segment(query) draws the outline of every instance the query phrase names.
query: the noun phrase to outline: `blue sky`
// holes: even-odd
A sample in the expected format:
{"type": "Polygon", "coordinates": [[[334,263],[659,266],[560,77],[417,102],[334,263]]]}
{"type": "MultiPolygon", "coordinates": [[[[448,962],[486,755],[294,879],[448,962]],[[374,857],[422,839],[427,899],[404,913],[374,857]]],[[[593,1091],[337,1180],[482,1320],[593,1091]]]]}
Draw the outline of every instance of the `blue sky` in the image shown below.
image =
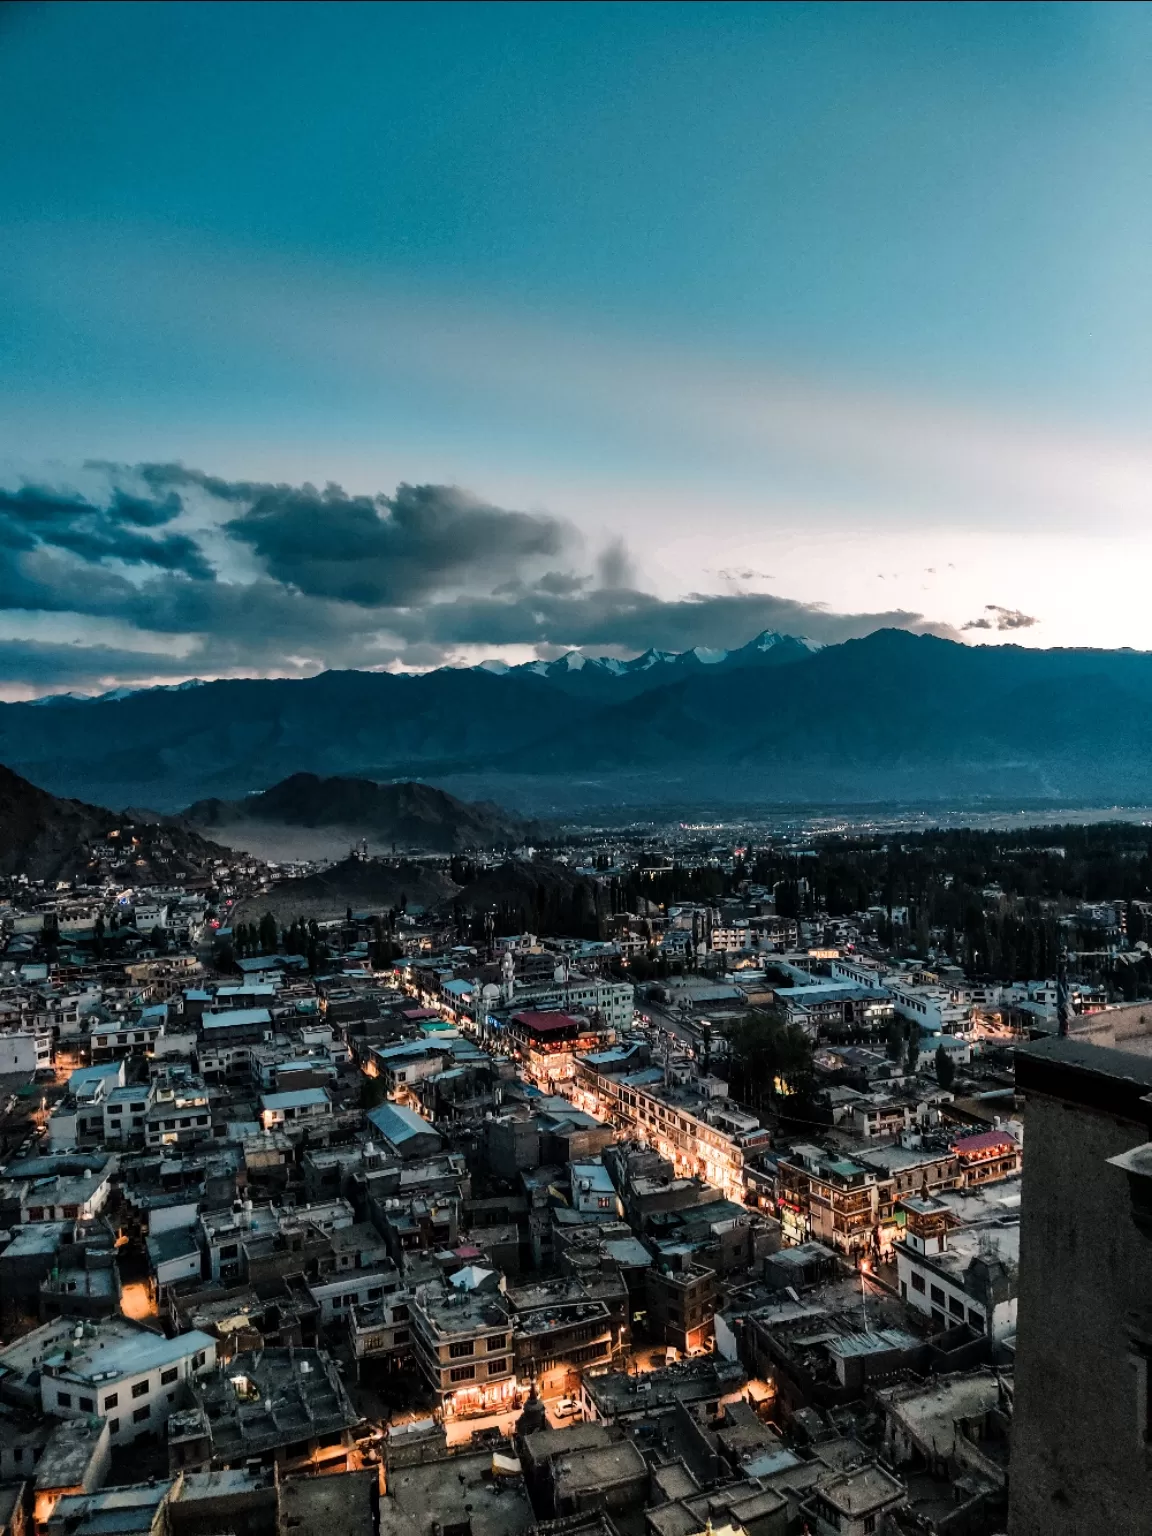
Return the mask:
{"type": "Polygon", "coordinates": [[[1145,5],[207,5],[16,6],[0,19],[0,485],[0,565],[0,683],[9,695],[130,680],[357,665],[430,665],[447,658],[742,642],[769,623],[833,640],[889,621],[984,641],[1152,646],[1143,582],[1149,485],[1152,16],[1145,5]],[[114,512],[116,493],[159,498],[143,523],[114,512]],[[178,478],[134,467],[179,463],[213,479],[178,478]],[[298,488],[332,481],[349,495],[308,499],[298,488]],[[405,500],[400,484],[443,489],[405,500]],[[410,585],[381,578],[397,560],[410,585]]]}

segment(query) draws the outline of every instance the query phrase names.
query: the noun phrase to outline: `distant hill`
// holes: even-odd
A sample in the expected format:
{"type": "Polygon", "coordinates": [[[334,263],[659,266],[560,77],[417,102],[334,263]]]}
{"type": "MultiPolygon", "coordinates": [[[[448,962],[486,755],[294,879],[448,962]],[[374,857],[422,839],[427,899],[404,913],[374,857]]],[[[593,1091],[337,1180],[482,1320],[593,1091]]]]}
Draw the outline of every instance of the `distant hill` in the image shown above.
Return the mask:
{"type": "Polygon", "coordinates": [[[269,911],[281,925],[289,925],[300,918],[319,921],[343,917],[350,906],[355,911],[381,912],[400,907],[431,909],[450,901],[460,890],[444,871],[414,862],[393,862],[352,856],[318,873],[301,878],[276,882],[270,891],[237,904],[232,915],[232,922],[256,922],[269,911]]]}
{"type": "Polygon", "coordinates": [[[192,831],[151,820],[138,822],[125,815],[77,800],[55,797],[0,764],[0,875],[50,881],[97,875],[103,870],[124,869],[134,884],[169,883],[175,874],[197,871],[229,851],[192,831]]]}
{"type": "MultiPolygon", "coordinates": [[[[793,637],[762,635],[735,651],[649,652],[630,661],[578,655],[509,668],[493,663],[416,675],[332,672],[306,680],[226,681],[96,700],[0,705],[0,760],[56,793],[167,811],[209,796],[232,803],[287,775],[374,781],[421,780],[465,801],[496,801],[548,818],[628,814],[631,809],[896,804],[1062,807],[1152,804],[1152,653],[970,645],[889,630],[821,649],[793,637]]],[[[438,817],[413,811],[429,838],[438,817]]]]}
{"type": "Polygon", "coordinates": [[[263,791],[238,800],[205,799],[192,804],[181,818],[191,826],[210,828],[242,847],[250,847],[253,831],[258,828],[263,841],[277,837],[290,844],[294,829],[326,830],[343,844],[367,840],[370,846],[383,844],[435,852],[514,847],[541,836],[542,825],[518,817],[491,803],[468,803],[429,785],[417,782],[382,784],[367,779],[337,776],[323,777],[302,771],[263,791]]]}

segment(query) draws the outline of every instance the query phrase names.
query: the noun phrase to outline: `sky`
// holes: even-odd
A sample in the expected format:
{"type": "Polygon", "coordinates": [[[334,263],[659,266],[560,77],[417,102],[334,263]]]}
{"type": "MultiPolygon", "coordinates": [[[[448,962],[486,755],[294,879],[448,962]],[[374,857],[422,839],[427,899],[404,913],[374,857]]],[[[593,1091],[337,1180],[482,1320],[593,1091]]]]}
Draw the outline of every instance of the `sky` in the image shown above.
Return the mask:
{"type": "Polygon", "coordinates": [[[12,698],[213,676],[306,675],[330,666],[416,668],[502,657],[739,646],[765,628],[834,643],[891,624],[974,643],[1152,647],[1146,575],[1152,555],[1152,198],[1152,12],[1144,4],[584,4],[15,4],[0,12],[0,696],[12,698]]]}

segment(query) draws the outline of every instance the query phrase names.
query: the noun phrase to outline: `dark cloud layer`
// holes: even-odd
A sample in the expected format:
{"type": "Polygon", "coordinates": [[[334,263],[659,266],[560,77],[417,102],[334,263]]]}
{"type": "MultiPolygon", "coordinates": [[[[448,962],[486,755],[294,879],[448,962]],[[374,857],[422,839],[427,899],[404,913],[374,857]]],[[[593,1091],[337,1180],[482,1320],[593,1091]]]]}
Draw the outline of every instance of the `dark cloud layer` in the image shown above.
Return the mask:
{"type": "Polygon", "coordinates": [[[321,492],[308,485],[301,488],[265,487],[246,511],[225,524],[228,534],[252,547],[273,578],[309,595],[370,607],[404,606],[423,599],[453,582],[487,577],[533,558],[557,556],[570,538],[565,526],[553,518],[489,507],[450,487],[400,485],[394,497],[352,497],[333,484],[321,492]]]}
{"type": "MultiPolygon", "coordinates": [[[[492,649],[528,644],[549,655],[568,646],[628,652],[738,646],[766,628],[833,643],[889,627],[952,633],[907,610],[850,615],[764,593],[695,594],[669,602],[641,589],[629,551],[620,539],[582,563],[575,529],[553,516],[494,507],[454,487],[401,485],[393,495],[358,496],[332,484],[325,488],[227,480],[176,464],[89,465],[85,471],[105,481],[106,493],[100,498],[33,485],[0,492],[0,608],[64,617],[76,633],[92,632],[92,643],[0,641],[0,681],[39,689],[104,686],[116,681],[241,674],[311,672],[327,667],[438,664],[464,646],[492,649]],[[101,641],[101,623],[139,636],[140,650],[101,641]]],[[[972,627],[1011,629],[1035,622],[1013,610],[992,607],[972,627]]]]}
{"type": "Polygon", "coordinates": [[[114,561],[178,572],[197,580],[212,580],[214,571],[193,539],[183,534],[149,535],[138,530],[159,527],[175,518],[183,508],[180,499],[173,491],[153,500],[116,489],[105,507],[77,495],[59,493],[49,488],[26,484],[16,491],[0,490],[0,544],[9,550],[31,551],[41,547],[63,549],[89,563],[114,561]]]}

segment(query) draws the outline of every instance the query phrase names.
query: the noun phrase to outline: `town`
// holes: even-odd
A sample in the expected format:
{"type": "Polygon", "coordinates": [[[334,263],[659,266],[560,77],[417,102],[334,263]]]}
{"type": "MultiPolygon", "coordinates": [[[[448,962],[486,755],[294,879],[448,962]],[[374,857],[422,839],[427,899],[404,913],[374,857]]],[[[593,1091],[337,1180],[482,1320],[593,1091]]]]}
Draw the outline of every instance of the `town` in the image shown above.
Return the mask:
{"type": "MultiPolygon", "coordinates": [[[[278,922],[272,911],[308,872],[224,852],[167,880],[164,854],[140,857],[128,829],[96,848],[74,881],[8,880],[0,1000],[0,1478],[4,1531],[62,1536],[118,1532],[320,1531],[334,1519],[360,1533],[589,1533],[998,1532],[1012,1500],[1044,1500],[1043,1446],[1055,1433],[1044,1355],[1076,1353],[1078,1265],[1100,1311],[1107,1287],[1088,1255],[1092,1235],[1124,1249],[1148,1230],[1147,1104],[1152,1084],[1152,1005],[1129,997],[1148,955],[1143,901],[1040,900],[1031,946],[1053,969],[1005,981],[971,973],[973,933],[1011,924],[1012,899],[998,883],[953,931],[892,896],[845,911],[842,836],[798,835],[759,847],[722,840],[723,829],[681,828],[658,836],[596,833],[545,853],[476,857],[554,894],[529,906],[549,932],[504,932],[510,904],[481,913],[403,906],[278,922]],[[1050,1252],[1021,1250],[1023,1166],[1057,1167],[1073,1113],[1109,1119],[1114,1154],[1064,1170],[1083,1190],[1049,1193],[1050,1252]],[[560,873],[597,893],[590,906],[554,896],[560,873]],[[1079,1221],[1083,1253],[1055,1234],[1079,1221]],[[1123,1094],[1100,1098],[1110,1062],[1123,1094]]],[[[917,865],[926,853],[870,836],[856,860],[917,865]]],[[[1061,847],[1026,838],[1024,852],[1065,870],[1079,857],[1065,828],[1061,847]]],[[[1083,1342],[1085,1374],[1108,1376],[1108,1362],[1083,1342]]],[[[989,857],[1021,858],[986,834],[989,857]]]]}

